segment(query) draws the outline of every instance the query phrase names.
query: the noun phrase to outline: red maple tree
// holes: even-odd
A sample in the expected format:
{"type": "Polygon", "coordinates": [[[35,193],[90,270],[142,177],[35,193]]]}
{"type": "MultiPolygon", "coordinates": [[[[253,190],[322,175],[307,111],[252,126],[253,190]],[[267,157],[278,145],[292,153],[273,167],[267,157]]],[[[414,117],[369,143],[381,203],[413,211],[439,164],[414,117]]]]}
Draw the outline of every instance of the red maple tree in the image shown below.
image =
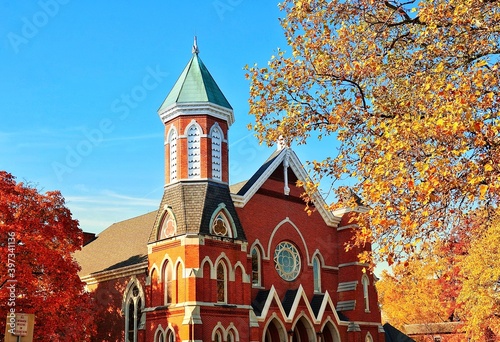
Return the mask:
{"type": "Polygon", "coordinates": [[[88,341],[95,332],[95,326],[93,322],[93,304],[77,274],[79,267],[72,257],[73,252],[82,247],[83,235],[77,220],[73,219],[70,211],[65,205],[64,199],[58,190],[42,193],[32,186],[16,182],[15,177],[4,171],[0,171],[0,318],[0,331],[5,331],[5,317],[13,310],[17,313],[35,313],[34,341],[88,341]]]}

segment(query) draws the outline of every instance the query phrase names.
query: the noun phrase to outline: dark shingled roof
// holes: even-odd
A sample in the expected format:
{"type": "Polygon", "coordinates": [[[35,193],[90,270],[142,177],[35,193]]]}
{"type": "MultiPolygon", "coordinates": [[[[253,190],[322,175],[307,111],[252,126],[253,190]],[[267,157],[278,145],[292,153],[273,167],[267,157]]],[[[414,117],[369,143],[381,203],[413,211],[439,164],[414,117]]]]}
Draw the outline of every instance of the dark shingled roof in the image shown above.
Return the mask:
{"type": "Polygon", "coordinates": [[[130,266],[147,261],[147,241],[156,216],[156,210],[146,214],[113,224],[101,233],[92,241],[74,254],[75,259],[81,267],[79,274],[82,277],[98,272],[117,269],[121,267],[130,266]]]}
{"type": "Polygon", "coordinates": [[[296,296],[298,291],[297,289],[293,290],[287,290],[283,299],[282,302],[283,309],[284,309],[287,315],[289,314],[296,296]]]}
{"type": "Polygon", "coordinates": [[[235,193],[234,191],[237,190],[236,195],[244,195],[253,185],[261,176],[268,168],[279,155],[281,153],[285,153],[285,149],[282,150],[276,150],[257,171],[253,175],[250,179],[243,184],[243,182],[237,184],[233,186],[231,190],[235,193]]]}
{"type": "Polygon", "coordinates": [[[315,294],[311,300],[311,302],[310,304],[313,311],[316,317],[317,317],[323,301],[325,295],[323,294],[315,294]]]}
{"type": "Polygon", "coordinates": [[[350,320],[345,314],[340,311],[336,311],[338,316],[341,321],[350,321],[350,320]]]}
{"type": "Polygon", "coordinates": [[[252,302],[252,307],[256,315],[259,316],[261,314],[267,299],[270,292],[270,290],[259,290],[255,298],[252,302]]]}
{"type": "Polygon", "coordinates": [[[235,209],[230,193],[229,186],[225,184],[207,181],[200,181],[198,182],[190,181],[188,182],[180,182],[170,185],[165,189],[163,198],[160,205],[153,228],[149,237],[149,242],[153,242],[157,240],[159,225],[165,206],[170,207],[175,217],[177,224],[177,235],[190,234],[210,234],[210,220],[215,211],[222,202],[234,221],[238,240],[246,240],[245,234],[235,209]],[[199,209],[203,207],[203,211],[199,209]]]}

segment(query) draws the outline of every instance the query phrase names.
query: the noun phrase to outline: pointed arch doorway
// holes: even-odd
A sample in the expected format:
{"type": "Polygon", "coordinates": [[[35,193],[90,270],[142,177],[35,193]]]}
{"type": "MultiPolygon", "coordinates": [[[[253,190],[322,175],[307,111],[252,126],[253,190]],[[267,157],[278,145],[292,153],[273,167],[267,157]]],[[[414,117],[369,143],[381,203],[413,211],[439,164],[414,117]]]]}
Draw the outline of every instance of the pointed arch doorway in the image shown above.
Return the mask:
{"type": "Polygon", "coordinates": [[[285,329],[283,325],[277,318],[273,318],[268,324],[263,335],[263,342],[287,342],[287,335],[285,329]]]}

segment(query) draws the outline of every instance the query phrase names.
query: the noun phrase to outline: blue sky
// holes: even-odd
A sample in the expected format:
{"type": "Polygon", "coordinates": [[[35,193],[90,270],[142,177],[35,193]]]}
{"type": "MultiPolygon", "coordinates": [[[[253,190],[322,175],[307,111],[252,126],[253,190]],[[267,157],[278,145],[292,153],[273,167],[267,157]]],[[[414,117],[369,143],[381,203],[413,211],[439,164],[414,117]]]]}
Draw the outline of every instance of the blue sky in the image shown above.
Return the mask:
{"type": "MultiPolygon", "coordinates": [[[[286,43],[278,19],[283,16],[273,0],[209,0],[122,2],[115,1],[87,2],[66,0],[14,1],[0,0],[1,36],[0,65],[0,169],[10,172],[20,181],[30,182],[42,191],[60,190],[83,230],[98,233],[112,223],[157,209],[163,190],[164,169],[163,150],[163,126],[156,112],[190,58],[194,34],[198,37],[200,56],[234,109],[236,122],[230,129],[230,180],[234,183],[247,179],[274,150],[260,145],[246,126],[254,120],[248,113],[248,82],[244,77],[244,65],[257,63],[263,66],[279,46],[286,50],[286,43]]],[[[301,146],[295,149],[301,161],[328,156],[329,146],[324,144],[319,148],[313,145],[301,146]]]]}

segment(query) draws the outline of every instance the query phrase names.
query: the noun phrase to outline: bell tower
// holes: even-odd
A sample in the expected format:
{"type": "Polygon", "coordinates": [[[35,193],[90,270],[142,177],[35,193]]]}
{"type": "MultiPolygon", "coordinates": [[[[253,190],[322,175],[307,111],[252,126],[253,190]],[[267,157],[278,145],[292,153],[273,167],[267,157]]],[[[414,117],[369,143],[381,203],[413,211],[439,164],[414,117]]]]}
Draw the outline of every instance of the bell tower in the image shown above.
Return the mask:
{"type": "Polygon", "coordinates": [[[228,166],[228,155],[227,136],[229,127],[234,121],[233,109],[200,58],[196,38],[195,38],[191,58],[170,92],[157,112],[165,126],[165,186],[181,181],[211,180],[216,182],[229,183],[228,166]]]}
{"type": "Polygon", "coordinates": [[[195,38],[191,58],[157,112],[165,127],[165,180],[164,193],[148,243],[148,265],[150,284],[150,293],[148,304],[147,320],[159,330],[147,340],[156,340],[158,331],[165,336],[165,340],[201,341],[211,334],[212,324],[219,322],[227,329],[248,330],[250,313],[250,279],[245,267],[247,263],[247,240],[232,199],[229,186],[228,147],[228,129],[234,121],[233,109],[200,58],[197,43],[195,38]]]}

